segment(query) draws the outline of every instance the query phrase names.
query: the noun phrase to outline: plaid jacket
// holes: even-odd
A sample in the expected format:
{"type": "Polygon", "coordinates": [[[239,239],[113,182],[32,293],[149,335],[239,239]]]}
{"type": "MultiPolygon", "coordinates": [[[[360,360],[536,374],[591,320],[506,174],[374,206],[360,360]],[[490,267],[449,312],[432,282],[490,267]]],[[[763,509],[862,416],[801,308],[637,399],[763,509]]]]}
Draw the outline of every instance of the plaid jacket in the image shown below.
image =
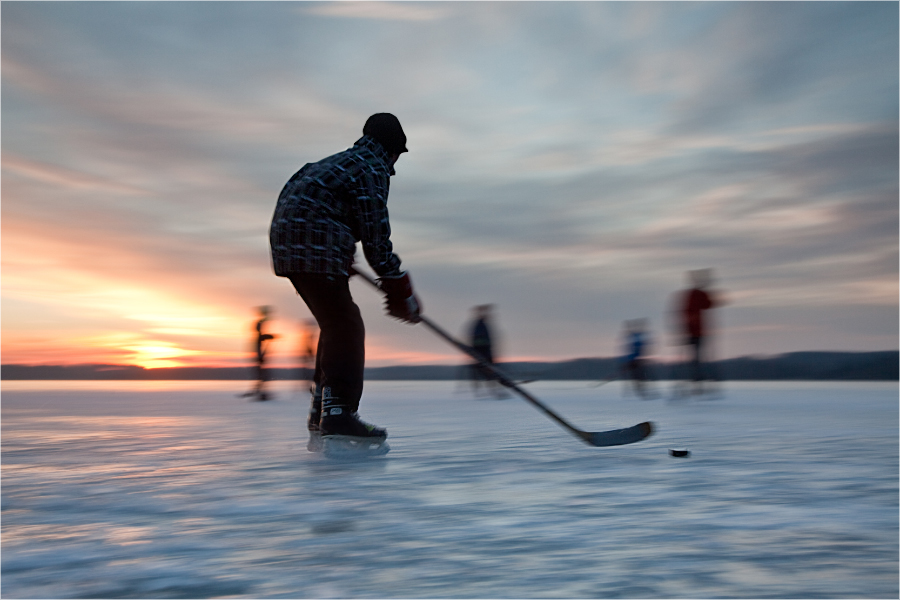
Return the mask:
{"type": "Polygon", "coordinates": [[[269,232],[273,265],[276,276],[289,276],[295,273],[314,273],[346,276],[354,258],[356,242],[361,241],[366,260],[379,277],[400,274],[400,258],[392,252],[391,233],[386,203],[389,191],[389,177],[395,173],[389,165],[389,157],[381,145],[368,136],[363,136],[353,147],[314,163],[308,163],[292,176],[280,193],[269,232]]]}

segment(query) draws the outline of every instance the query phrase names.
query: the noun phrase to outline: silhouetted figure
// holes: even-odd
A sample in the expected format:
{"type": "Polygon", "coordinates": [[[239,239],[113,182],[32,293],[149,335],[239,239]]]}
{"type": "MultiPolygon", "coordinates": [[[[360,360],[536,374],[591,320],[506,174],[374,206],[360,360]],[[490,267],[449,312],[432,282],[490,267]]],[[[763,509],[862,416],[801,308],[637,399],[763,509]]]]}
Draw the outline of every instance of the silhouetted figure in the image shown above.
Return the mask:
{"type": "Polygon", "coordinates": [[[708,374],[709,348],[709,338],[711,329],[707,312],[719,305],[719,300],[709,288],[712,282],[712,269],[700,269],[687,272],[691,287],[682,293],[677,308],[677,313],[680,320],[682,343],[687,349],[688,354],[686,362],[688,380],[693,382],[693,393],[703,393],[703,381],[714,379],[708,374]]]}
{"type": "Polygon", "coordinates": [[[267,372],[265,368],[265,364],[268,342],[277,336],[264,333],[263,328],[270,317],[271,309],[268,305],[258,307],[259,318],[255,325],[256,386],[252,391],[244,394],[244,397],[252,396],[256,401],[265,401],[270,398],[264,388],[267,380],[267,372]]]}
{"type": "Polygon", "coordinates": [[[361,242],[366,261],[378,275],[388,314],[408,323],[419,322],[419,306],[408,274],[400,268],[401,260],[393,251],[387,206],[390,177],[395,174],[394,165],[402,153],[407,152],[405,135],[397,118],[391,114],[381,113],[371,116],[365,123],[362,137],[349,149],[304,166],[290,178],[280,193],[270,228],[270,243],[275,274],[289,279],[314,316],[320,330],[308,427],[311,434],[310,449],[315,449],[315,437],[335,438],[335,442],[382,444],[388,435],[385,430],[362,422],[357,415],[363,387],[365,355],[365,331],[360,312],[351,295],[349,285],[357,242],[361,242]]]}
{"type": "MultiPolygon", "coordinates": [[[[495,360],[494,351],[494,342],[491,337],[493,304],[486,304],[473,307],[473,317],[470,327],[471,348],[488,364],[493,365],[495,360]]],[[[475,361],[470,367],[470,376],[473,391],[478,397],[482,384],[487,391],[497,398],[505,398],[506,396],[495,375],[475,361]]]]}
{"type": "Polygon", "coordinates": [[[625,321],[623,335],[623,346],[625,353],[622,360],[621,369],[623,376],[632,382],[633,390],[640,396],[646,399],[649,395],[648,382],[647,361],[646,357],[649,353],[650,341],[647,331],[647,319],[634,319],[625,321]]]}

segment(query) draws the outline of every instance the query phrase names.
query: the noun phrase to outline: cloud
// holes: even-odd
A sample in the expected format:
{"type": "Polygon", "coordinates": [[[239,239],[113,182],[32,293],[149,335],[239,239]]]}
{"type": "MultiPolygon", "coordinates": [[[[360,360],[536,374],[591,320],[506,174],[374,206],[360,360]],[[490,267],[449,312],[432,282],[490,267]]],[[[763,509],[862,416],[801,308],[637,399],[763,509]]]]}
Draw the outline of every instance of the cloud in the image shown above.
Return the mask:
{"type": "Polygon", "coordinates": [[[301,13],[334,18],[397,21],[431,21],[443,19],[448,13],[446,6],[438,3],[386,2],[372,1],[356,2],[348,1],[342,2],[315,3],[311,6],[298,9],[301,13]]]}
{"type": "MultiPolygon", "coordinates": [[[[728,281],[750,291],[743,300],[750,305],[831,305],[896,304],[896,252],[897,192],[896,123],[885,123],[867,127],[825,126],[758,134],[751,139],[723,138],[709,148],[667,144],[680,151],[665,152],[629,168],[599,165],[586,174],[561,181],[495,182],[486,187],[470,182],[431,191],[434,202],[422,207],[414,199],[425,190],[402,190],[403,211],[397,213],[395,230],[399,249],[410,265],[427,264],[434,268],[464,264],[482,270],[502,270],[540,279],[565,277],[570,286],[588,272],[597,278],[596,294],[608,294],[604,281],[636,293],[693,267],[715,264],[728,281]]],[[[519,304],[533,300],[534,294],[516,297],[519,304]]]]}
{"type": "Polygon", "coordinates": [[[9,153],[2,153],[2,168],[7,171],[7,176],[14,175],[24,176],[45,183],[64,188],[76,189],[80,188],[111,193],[134,195],[143,195],[147,193],[145,190],[102,177],[36,161],[29,160],[9,153]]]}
{"type": "Polygon", "coordinates": [[[693,81],[683,88],[671,128],[678,131],[721,129],[725,127],[737,127],[748,120],[762,124],[771,119],[791,119],[798,123],[824,117],[829,118],[848,114],[848,105],[859,118],[895,118],[897,110],[897,93],[886,94],[890,86],[884,87],[897,71],[896,39],[897,35],[896,7],[873,5],[862,11],[847,5],[835,4],[815,7],[801,4],[782,6],[746,3],[725,15],[715,26],[666,59],[679,61],[678,73],[692,72],[693,81]]]}

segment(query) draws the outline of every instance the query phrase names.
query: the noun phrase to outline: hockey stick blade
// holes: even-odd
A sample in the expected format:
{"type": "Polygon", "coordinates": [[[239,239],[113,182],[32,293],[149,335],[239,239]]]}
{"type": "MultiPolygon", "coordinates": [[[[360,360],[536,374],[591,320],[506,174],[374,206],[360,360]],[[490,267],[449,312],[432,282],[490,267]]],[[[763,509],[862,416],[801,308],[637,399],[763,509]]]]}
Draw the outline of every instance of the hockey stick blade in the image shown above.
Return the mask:
{"type": "Polygon", "coordinates": [[[651,422],[644,422],[627,428],[602,432],[580,432],[579,437],[589,444],[596,447],[605,447],[623,445],[639,442],[653,434],[653,426],[651,422]]]}
{"type": "MultiPolygon", "coordinates": [[[[631,444],[642,440],[653,434],[653,425],[649,422],[644,422],[628,428],[599,432],[585,432],[573,426],[526,391],[521,388],[513,381],[491,363],[487,362],[472,348],[456,339],[425,316],[419,315],[420,322],[475,361],[481,367],[495,376],[502,385],[514,391],[563,427],[586,443],[596,447],[604,447],[631,444]]],[[[380,289],[378,283],[370,276],[351,267],[351,274],[357,274],[375,288],[380,289]]]]}

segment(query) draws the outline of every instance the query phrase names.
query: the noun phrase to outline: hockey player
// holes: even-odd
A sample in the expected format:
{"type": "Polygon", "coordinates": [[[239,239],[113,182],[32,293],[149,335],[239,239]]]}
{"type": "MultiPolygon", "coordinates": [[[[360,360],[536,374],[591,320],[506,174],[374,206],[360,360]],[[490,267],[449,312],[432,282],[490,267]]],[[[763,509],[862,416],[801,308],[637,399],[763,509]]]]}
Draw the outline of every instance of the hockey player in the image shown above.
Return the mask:
{"type": "Polygon", "coordinates": [[[256,386],[253,390],[242,395],[242,397],[252,397],[259,401],[266,401],[270,399],[269,395],[264,388],[265,384],[268,379],[268,375],[265,367],[266,357],[269,342],[277,337],[276,335],[264,333],[265,326],[270,317],[271,311],[271,307],[267,306],[261,306],[257,308],[259,318],[255,325],[254,341],[256,365],[255,371],[257,376],[256,386]]]}
{"type": "Polygon", "coordinates": [[[364,361],[364,324],[349,289],[356,243],[360,241],[367,262],[380,278],[380,287],[386,295],[386,309],[389,315],[408,323],[418,322],[420,308],[408,274],[400,268],[401,260],[393,251],[387,206],[390,177],[395,174],[394,165],[402,153],[407,152],[405,135],[398,119],[388,112],[371,115],[364,125],[362,137],[349,149],[304,166],[290,178],[280,193],[270,229],[270,244],[275,274],[289,279],[310,310],[320,328],[308,424],[311,438],[310,449],[316,449],[313,440],[318,437],[376,448],[387,438],[387,430],[363,422],[357,415],[363,387],[364,361]]]}
{"type": "MultiPolygon", "coordinates": [[[[492,329],[491,324],[494,305],[488,304],[473,307],[473,318],[470,328],[471,347],[486,364],[494,365],[496,348],[492,338],[492,329]]],[[[473,391],[476,396],[480,396],[480,388],[483,381],[488,391],[496,398],[501,399],[507,397],[499,383],[496,376],[476,362],[470,366],[470,373],[473,391]]]]}
{"type": "Polygon", "coordinates": [[[699,269],[687,272],[691,287],[680,294],[678,310],[682,343],[687,347],[688,353],[689,378],[693,383],[693,392],[698,394],[703,393],[703,380],[714,380],[708,373],[704,363],[709,360],[709,342],[710,326],[708,312],[723,303],[721,295],[708,288],[712,282],[712,269],[699,269]]]}

